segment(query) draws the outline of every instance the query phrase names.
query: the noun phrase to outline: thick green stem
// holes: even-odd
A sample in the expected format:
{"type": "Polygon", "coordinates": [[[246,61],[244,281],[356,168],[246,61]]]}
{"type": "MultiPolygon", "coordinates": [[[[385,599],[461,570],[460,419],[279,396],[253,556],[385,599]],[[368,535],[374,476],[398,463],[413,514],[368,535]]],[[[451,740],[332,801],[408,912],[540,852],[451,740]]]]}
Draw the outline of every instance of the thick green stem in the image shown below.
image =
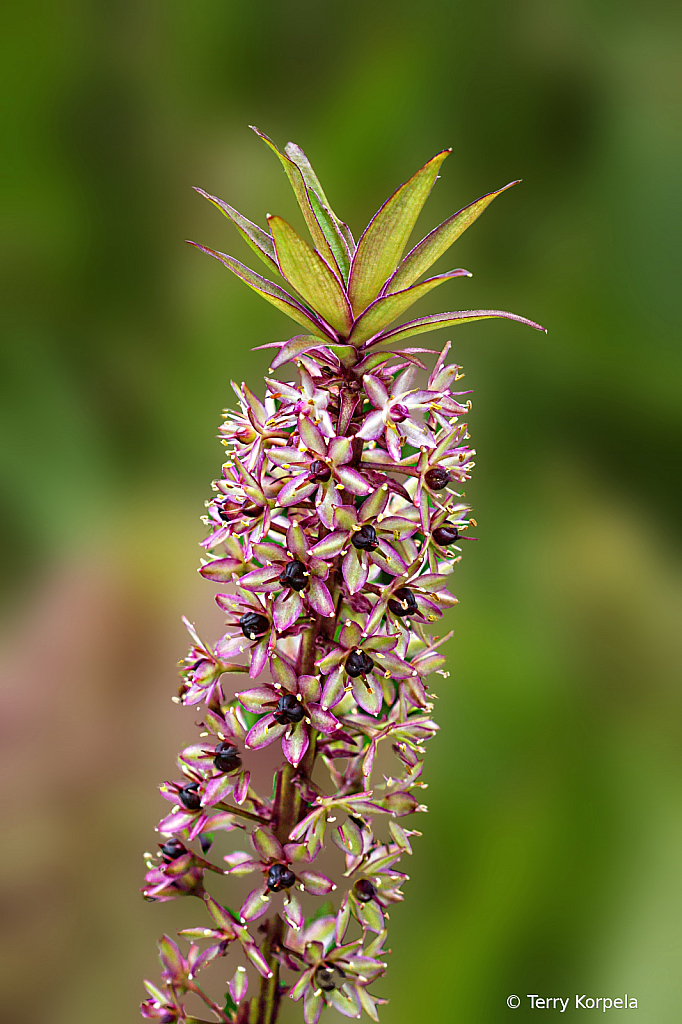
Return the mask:
{"type": "Polygon", "coordinates": [[[272,976],[268,978],[262,978],[259,996],[252,998],[249,1019],[249,1024],[274,1024],[278,1015],[280,1001],[279,974],[279,964],[274,954],[282,941],[284,929],[284,923],[277,913],[267,924],[267,935],[262,945],[261,950],[272,971],[272,976]]]}

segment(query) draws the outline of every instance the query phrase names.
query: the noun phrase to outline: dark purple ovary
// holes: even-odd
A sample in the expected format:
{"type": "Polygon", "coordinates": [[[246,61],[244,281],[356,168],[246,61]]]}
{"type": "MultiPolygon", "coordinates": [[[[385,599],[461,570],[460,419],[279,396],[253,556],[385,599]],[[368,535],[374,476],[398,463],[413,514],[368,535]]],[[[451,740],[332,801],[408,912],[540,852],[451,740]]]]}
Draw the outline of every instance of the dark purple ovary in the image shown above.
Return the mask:
{"type": "Polygon", "coordinates": [[[370,525],[364,525],[357,532],[352,535],[351,542],[356,549],[368,551],[374,551],[378,546],[378,541],[376,531],[374,527],[370,525]]]}
{"type": "Polygon", "coordinates": [[[271,866],[268,873],[267,884],[269,891],[276,892],[290,888],[295,884],[296,878],[293,872],[284,864],[279,863],[271,866]]]}
{"type": "Polygon", "coordinates": [[[298,592],[302,590],[307,586],[308,580],[308,575],[303,564],[297,560],[293,560],[287,563],[279,578],[280,582],[285,586],[290,588],[298,592]]]}
{"type": "Polygon", "coordinates": [[[301,702],[299,702],[293,694],[286,694],[280,697],[274,715],[275,720],[281,725],[295,724],[303,720],[305,714],[305,710],[301,702]]]}

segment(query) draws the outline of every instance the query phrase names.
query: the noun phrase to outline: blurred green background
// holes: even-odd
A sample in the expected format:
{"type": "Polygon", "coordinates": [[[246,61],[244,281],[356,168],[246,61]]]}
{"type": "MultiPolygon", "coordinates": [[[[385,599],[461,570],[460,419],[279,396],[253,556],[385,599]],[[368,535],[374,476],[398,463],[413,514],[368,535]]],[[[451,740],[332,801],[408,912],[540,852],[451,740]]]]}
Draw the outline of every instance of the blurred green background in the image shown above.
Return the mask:
{"type": "Polygon", "coordinates": [[[192,714],[169,703],[186,640],[178,617],[185,612],[215,638],[220,626],[210,587],[197,579],[199,516],[222,457],[214,435],[234,377],[257,389],[268,359],[250,347],[286,337],[297,328],[182,239],[193,238],[252,262],[234,230],[191,186],[216,193],[262,224],[266,210],[297,218],[280,166],[246,124],[305,147],[336,209],[357,233],[391,191],[437,150],[454,147],[417,229],[423,234],[450,213],[516,177],[524,182],[497,200],[438,267],[465,266],[476,276],[447,284],[417,309],[508,308],[547,325],[547,337],[509,322],[488,322],[430,336],[440,345],[451,336],[475,399],[470,423],[479,462],[468,494],[480,526],[457,571],[449,679],[438,687],[441,734],[429,751],[429,804],[403,905],[393,912],[390,971],[376,990],[392,998],[381,1019],[388,1024],[422,1020],[475,1024],[532,1018],[525,995],[637,996],[640,1023],[679,1020],[682,997],[682,800],[679,535],[680,413],[679,283],[674,257],[680,238],[680,19],[665,3],[566,0],[289,2],[208,0],[26,0],[4,10],[1,69],[5,98],[2,187],[4,276],[0,476],[3,576],[2,748],[3,852],[0,966],[4,1019],[17,1024],[118,1024],[136,1020],[142,976],[157,977],[156,936],[199,921],[198,907],[144,904],[137,892],[161,804],[154,785],[173,773],[175,750],[194,736],[192,714]],[[506,1008],[511,992],[523,997],[520,1010],[506,1008]]]}

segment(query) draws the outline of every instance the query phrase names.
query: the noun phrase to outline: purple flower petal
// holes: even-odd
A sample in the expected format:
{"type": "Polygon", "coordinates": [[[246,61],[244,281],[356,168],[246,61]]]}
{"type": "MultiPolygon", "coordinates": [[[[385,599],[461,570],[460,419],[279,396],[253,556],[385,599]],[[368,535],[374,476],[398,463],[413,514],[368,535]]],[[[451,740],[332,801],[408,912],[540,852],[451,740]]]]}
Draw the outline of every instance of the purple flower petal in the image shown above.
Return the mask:
{"type": "Polygon", "coordinates": [[[322,708],[319,703],[308,703],[308,710],[312,725],[317,729],[325,734],[329,734],[340,728],[340,723],[333,714],[327,710],[322,708]]]}
{"type": "Polygon", "coordinates": [[[243,922],[256,920],[266,914],[270,908],[269,905],[269,898],[266,896],[267,888],[264,884],[259,887],[251,891],[242,905],[239,912],[240,920],[243,922]]]}
{"type": "Polygon", "coordinates": [[[373,488],[358,471],[347,466],[337,467],[336,474],[337,478],[344,487],[353,494],[360,496],[370,494],[373,488]]]}
{"type": "Polygon", "coordinates": [[[262,860],[281,860],[283,856],[283,850],[282,846],[275,836],[268,831],[260,827],[256,827],[251,835],[251,839],[255,849],[262,860]]]}
{"type": "Polygon", "coordinates": [[[279,696],[276,690],[271,686],[261,686],[238,692],[237,697],[244,708],[253,713],[260,714],[268,711],[267,705],[271,705],[277,701],[279,696]]]}
{"type": "Polygon", "coordinates": [[[294,556],[303,562],[306,562],[308,551],[308,543],[304,532],[298,523],[294,523],[288,527],[287,536],[287,549],[294,556]]]}
{"type": "Polygon", "coordinates": [[[279,586],[278,578],[282,570],[282,566],[270,566],[254,570],[241,577],[239,581],[239,585],[246,590],[252,590],[261,592],[270,592],[279,586]]]}
{"type": "MultiPolygon", "coordinates": [[[[238,936],[242,944],[245,954],[261,976],[265,978],[271,978],[273,973],[265,959],[258,948],[253,941],[246,941],[242,935],[238,936]]],[[[268,904],[263,904],[267,908],[268,904]]]]}
{"type": "Polygon", "coordinates": [[[248,988],[248,975],[243,967],[239,967],[232,978],[228,983],[228,988],[231,996],[235,1004],[239,1004],[246,995],[248,988]]]}
{"type": "Polygon", "coordinates": [[[346,656],[346,650],[340,647],[338,647],[331,650],[326,656],[316,663],[322,674],[327,674],[344,660],[346,656]]]}
{"type": "Polygon", "coordinates": [[[382,434],[385,426],[382,412],[372,412],[366,418],[356,436],[368,440],[377,440],[382,434]]]}
{"type": "Polygon", "coordinates": [[[305,920],[300,902],[295,895],[290,894],[288,901],[285,901],[283,906],[282,915],[290,926],[296,930],[298,930],[302,927],[305,920]]]}
{"type": "Polygon", "coordinates": [[[282,737],[282,748],[285,758],[295,767],[297,767],[304,755],[309,745],[309,741],[307,727],[302,721],[295,725],[288,727],[289,731],[282,737]]]}
{"type": "MultiPolygon", "coordinates": [[[[215,643],[215,653],[221,659],[227,660],[236,656],[248,649],[248,642],[242,633],[235,635],[227,634],[215,643]]],[[[193,677],[197,678],[196,670],[193,677]]],[[[210,667],[210,663],[206,663],[210,667]]]]}
{"type": "Polygon", "coordinates": [[[287,590],[278,595],[273,606],[273,619],[275,627],[279,632],[283,632],[296,622],[303,608],[303,601],[299,593],[293,590],[287,590]]]}
{"type": "Polygon", "coordinates": [[[303,500],[313,494],[320,484],[310,480],[307,471],[298,475],[284,485],[277,495],[277,504],[281,507],[287,507],[298,502],[303,500]]]}
{"type": "Polygon", "coordinates": [[[229,776],[218,776],[209,780],[205,785],[202,796],[202,806],[209,806],[218,802],[234,790],[235,784],[235,779],[229,776]]]}
{"type": "Polygon", "coordinates": [[[273,678],[273,682],[278,684],[290,692],[295,694],[297,687],[297,676],[293,668],[283,657],[278,657],[274,652],[271,661],[271,673],[273,678]]]}
{"type": "Polygon", "coordinates": [[[311,607],[322,616],[331,617],[335,615],[335,607],[330,593],[325,583],[315,577],[311,577],[308,588],[308,600],[311,607]]]}
{"type": "Polygon", "coordinates": [[[352,446],[349,438],[345,437],[335,437],[330,441],[328,451],[329,456],[336,467],[344,465],[352,459],[352,446]]]}
{"type": "Polygon", "coordinates": [[[210,562],[200,568],[199,572],[204,578],[213,582],[224,583],[231,581],[233,573],[241,568],[243,563],[233,558],[222,558],[210,562]]]}
{"type": "Polygon", "coordinates": [[[360,626],[357,622],[351,620],[346,622],[342,628],[340,633],[339,640],[340,644],[347,650],[353,647],[360,645],[362,641],[362,630],[360,626]]]}
{"type": "Polygon", "coordinates": [[[321,697],[321,703],[322,709],[331,708],[340,702],[345,694],[344,675],[343,667],[339,666],[327,676],[321,697]]]}
{"type": "Polygon", "coordinates": [[[381,711],[383,700],[383,694],[380,686],[376,680],[371,675],[367,677],[367,686],[360,677],[353,680],[352,689],[354,698],[359,707],[370,715],[375,716],[381,711]]]}
{"type": "Polygon", "coordinates": [[[324,1000],[319,990],[309,987],[305,990],[304,1003],[304,1024],[318,1024],[323,1009],[325,1005],[324,1000]]]}
{"type": "Polygon", "coordinates": [[[312,548],[309,553],[313,556],[322,559],[327,559],[335,557],[343,548],[347,540],[347,534],[343,531],[331,533],[312,548]]]}
{"type": "Polygon", "coordinates": [[[305,416],[299,417],[299,433],[303,444],[311,451],[323,456],[327,456],[327,445],[321,431],[305,416]]]}
{"type": "Polygon", "coordinates": [[[249,677],[254,678],[260,675],[268,659],[269,647],[269,638],[266,634],[252,649],[251,654],[251,660],[249,670],[249,677]]]}
{"type": "Polygon", "coordinates": [[[298,691],[306,703],[312,701],[319,701],[321,686],[319,679],[311,675],[302,675],[298,677],[298,691]]]}
{"type": "Polygon", "coordinates": [[[243,803],[247,796],[250,782],[250,772],[244,771],[239,774],[235,788],[234,794],[235,802],[240,805],[243,803]]]}
{"type": "Polygon", "coordinates": [[[325,895],[337,888],[334,882],[325,875],[315,872],[301,871],[298,876],[303,880],[305,887],[305,891],[313,895],[325,895]]]}
{"type": "Polygon", "coordinates": [[[281,736],[287,727],[279,724],[275,720],[273,714],[267,714],[256,722],[248,732],[245,739],[245,746],[251,749],[260,749],[268,745],[281,736]]]}
{"type": "Polygon", "coordinates": [[[367,580],[369,571],[368,563],[366,559],[362,559],[357,549],[351,546],[344,558],[342,564],[342,571],[344,580],[351,595],[355,594],[362,590],[367,580]]]}

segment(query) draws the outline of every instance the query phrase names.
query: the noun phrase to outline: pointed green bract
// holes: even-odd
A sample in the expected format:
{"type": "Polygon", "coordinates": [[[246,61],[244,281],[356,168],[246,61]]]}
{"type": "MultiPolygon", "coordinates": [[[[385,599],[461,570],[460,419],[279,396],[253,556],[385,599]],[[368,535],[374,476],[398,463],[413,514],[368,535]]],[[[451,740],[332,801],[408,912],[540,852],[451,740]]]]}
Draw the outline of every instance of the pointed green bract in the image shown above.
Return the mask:
{"type": "Polygon", "coordinates": [[[337,222],[333,214],[320,200],[316,193],[310,189],[309,199],[317,220],[333,253],[336,264],[341,274],[345,286],[349,279],[351,263],[351,253],[344,237],[341,233],[337,222]]]}
{"type": "Polygon", "coordinates": [[[296,143],[290,142],[285,147],[285,154],[299,167],[307,189],[310,202],[316,217],[325,236],[334,253],[338,267],[346,284],[349,278],[351,259],[355,246],[349,229],[334,213],[318,178],[309,160],[303,150],[296,143]]]}
{"type": "Polygon", "coordinates": [[[447,273],[439,275],[399,292],[375,300],[355,322],[348,343],[358,345],[372,338],[425,294],[445,281],[457,277],[472,275],[467,271],[460,268],[447,273]]]}
{"type": "Polygon", "coordinates": [[[284,277],[333,329],[345,338],[352,327],[352,314],[344,291],[338,279],[318,253],[309,246],[283,218],[272,216],[267,219],[273,236],[279,267],[284,277]]]}
{"type": "Polygon", "coordinates": [[[478,320],[493,318],[507,318],[524,324],[546,333],[546,329],[537,323],[510,312],[494,310],[474,310],[472,311],[460,311],[435,314],[411,321],[382,335],[379,340],[395,342],[414,335],[478,320]]]}
{"type": "Polygon", "coordinates": [[[195,191],[206,198],[231,220],[245,241],[270,269],[280,270],[277,265],[274,243],[272,237],[263,229],[249,220],[222,200],[209,194],[200,188],[195,187],[195,191]]]}
{"type": "Polygon", "coordinates": [[[252,130],[262,139],[277,156],[282,164],[291,184],[298,203],[314,242],[316,248],[332,267],[336,266],[334,254],[316,217],[313,209],[303,175],[298,165],[281,152],[271,140],[254,126],[251,126],[252,130]]]}
{"type": "Polygon", "coordinates": [[[335,339],[323,329],[322,325],[315,321],[298,302],[283,289],[252,271],[232,257],[191,241],[189,243],[219,261],[255,291],[317,337],[326,341],[335,339]]]}
{"type": "Polygon", "coordinates": [[[384,293],[391,294],[403,290],[419,278],[460,236],[480,215],[497,196],[519,182],[515,181],[496,191],[485,195],[449,218],[433,230],[410,251],[388,283],[384,293]]]}
{"type": "Polygon", "coordinates": [[[393,194],[383,205],[371,221],[359,241],[352,265],[349,286],[349,294],[352,307],[356,317],[378,296],[387,278],[394,272],[401,257],[415,223],[436,179],[440,166],[451,150],[447,149],[436,155],[393,194]]]}

